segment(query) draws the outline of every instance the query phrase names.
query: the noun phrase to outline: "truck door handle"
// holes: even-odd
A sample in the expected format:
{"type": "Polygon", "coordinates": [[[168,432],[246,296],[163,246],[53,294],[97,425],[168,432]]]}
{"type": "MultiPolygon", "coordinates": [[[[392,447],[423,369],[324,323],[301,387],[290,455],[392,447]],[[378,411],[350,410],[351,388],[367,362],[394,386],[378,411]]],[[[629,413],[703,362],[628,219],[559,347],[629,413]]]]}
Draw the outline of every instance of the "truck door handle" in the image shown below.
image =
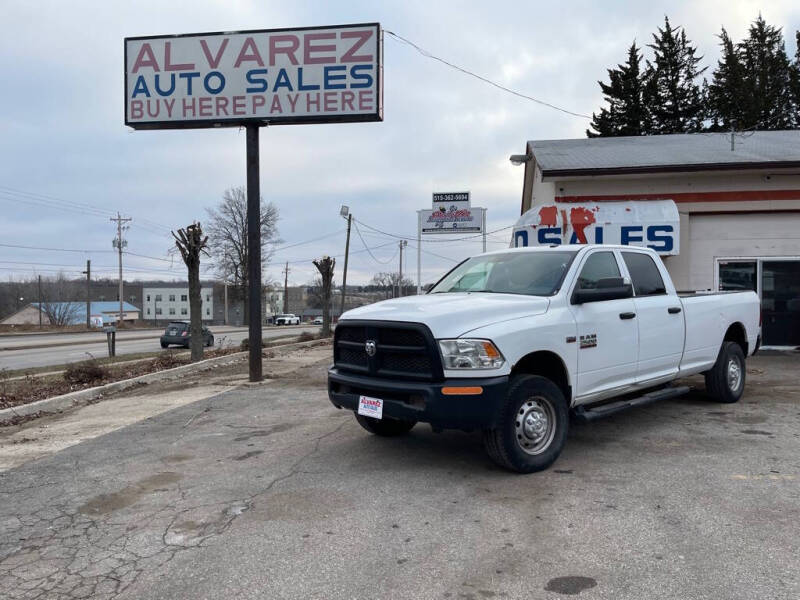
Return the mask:
{"type": "Polygon", "coordinates": [[[624,312],[619,314],[619,318],[623,320],[631,319],[635,318],[636,314],[637,313],[631,312],[624,312]]]}
{"type": "Polygon", "coordinates": [[[680,313],[682,309],[679,307],[672,307],[668,308],[668,313],[671,314],[676,314],[680,313]]]}

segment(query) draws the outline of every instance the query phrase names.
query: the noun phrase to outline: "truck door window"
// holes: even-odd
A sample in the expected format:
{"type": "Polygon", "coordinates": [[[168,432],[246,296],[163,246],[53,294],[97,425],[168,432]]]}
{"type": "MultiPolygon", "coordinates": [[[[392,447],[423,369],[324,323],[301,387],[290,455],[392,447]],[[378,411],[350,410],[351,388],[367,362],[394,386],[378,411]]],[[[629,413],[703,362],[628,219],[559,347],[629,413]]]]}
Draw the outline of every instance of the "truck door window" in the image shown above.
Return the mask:
{"type": "Polygon", "coordinates": [[[652,258],[646,254],[635,252],[623,252],[622,255],[631,277],[634,290],[636,296],[659,295],[666,294],[666,290],[658,268],[652,258]]]}
{"type": "Polygon", "coordinates": [[[615,258],[612,252],[597,252],[589,256],[581,271],[578,281],[578,287],[582,289],[596,289],[598,280],[608,278],[620,277],[620,272],[615,258]]]}

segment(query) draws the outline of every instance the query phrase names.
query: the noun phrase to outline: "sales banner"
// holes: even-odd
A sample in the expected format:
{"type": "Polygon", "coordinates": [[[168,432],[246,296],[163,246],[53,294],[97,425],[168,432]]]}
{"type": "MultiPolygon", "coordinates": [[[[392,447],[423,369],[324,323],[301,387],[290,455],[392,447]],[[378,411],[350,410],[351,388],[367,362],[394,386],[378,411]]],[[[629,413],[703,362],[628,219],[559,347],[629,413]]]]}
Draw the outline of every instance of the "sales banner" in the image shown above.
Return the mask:
{"type": "Polygon", "coordinates": [[[372,23],[292,29],[259,30],[163,36],[131,37],[125,39],[125,124],[135,129],[199,128],[256,124],[265,125],[342,122],[382,121],[382,44],[380,24],[372,23]]]}

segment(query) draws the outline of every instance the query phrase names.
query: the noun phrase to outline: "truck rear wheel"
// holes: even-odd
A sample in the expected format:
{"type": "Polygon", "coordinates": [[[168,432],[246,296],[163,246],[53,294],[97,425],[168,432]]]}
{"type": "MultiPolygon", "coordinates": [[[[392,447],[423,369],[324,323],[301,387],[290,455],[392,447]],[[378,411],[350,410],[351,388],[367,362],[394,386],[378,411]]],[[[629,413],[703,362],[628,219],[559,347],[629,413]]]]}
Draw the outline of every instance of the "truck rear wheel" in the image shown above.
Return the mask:
{"type": "Polygon", "coordinates": [[[706,392],[715,400],[722,403],[735,403],[742,397],[744,389],[746,373],[744,352],[736,342],[724,341],[713,368],[705,373],[706,392]]]}
{"type": "Polygon", "coordinates": [[[383,437],[393,437],[403,435],[407,433],[416,425],[416,421],[409,421],[393,419],[377,419],[360,415],[356,413],[355,416],[358,423],[366,430],[373,434],[383,437]]]}
{"type": "Polygon", "coordinates": [[[518,375],[511,380],[505,403],[502,408],[498,427],[484,432],[484,445],[491,459],[499,466],[522,473],[530,473],[546,469],[557,459],[565,443],[568,429],[569,417],[566,399],[560,389],[551,381],[540,376],[518,375]]]}

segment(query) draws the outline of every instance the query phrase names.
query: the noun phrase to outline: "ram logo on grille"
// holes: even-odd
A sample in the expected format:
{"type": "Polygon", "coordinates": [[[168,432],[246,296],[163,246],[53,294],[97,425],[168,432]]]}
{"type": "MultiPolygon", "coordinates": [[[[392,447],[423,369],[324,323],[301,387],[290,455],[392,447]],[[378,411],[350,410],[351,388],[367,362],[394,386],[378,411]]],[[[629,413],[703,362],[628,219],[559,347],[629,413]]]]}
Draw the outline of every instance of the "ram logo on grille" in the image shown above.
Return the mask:
{"type": "Polygon", "coordinates": [[[377,348],[375,340],[367,340],[365,343],[365,351],[369,357],[375,356],[377,348]]]}

